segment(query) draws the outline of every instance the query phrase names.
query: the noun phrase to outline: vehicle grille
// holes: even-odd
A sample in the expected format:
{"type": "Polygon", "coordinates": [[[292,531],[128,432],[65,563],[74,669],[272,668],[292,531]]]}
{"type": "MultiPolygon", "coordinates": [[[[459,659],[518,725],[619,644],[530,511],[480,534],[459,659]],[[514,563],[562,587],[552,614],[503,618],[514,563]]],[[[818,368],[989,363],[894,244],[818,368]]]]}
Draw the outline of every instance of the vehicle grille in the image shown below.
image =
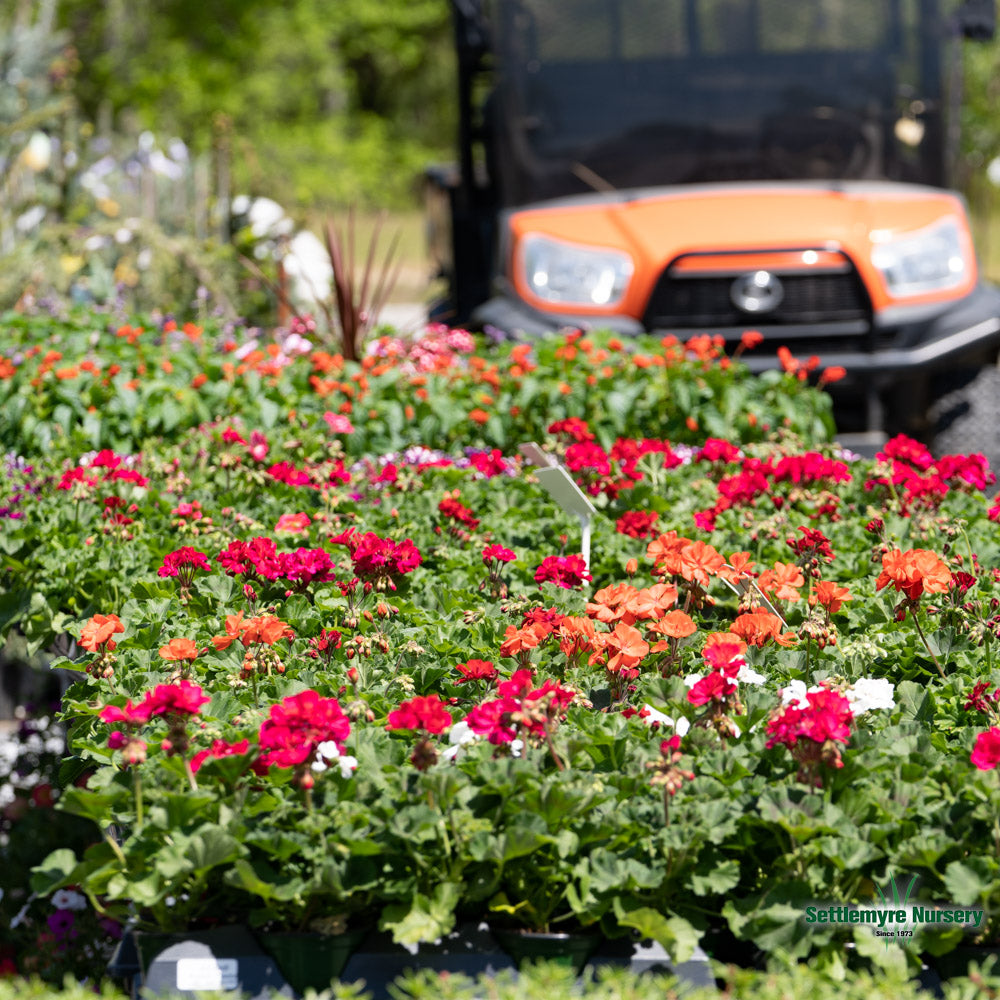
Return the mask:
{"type": "Polygon", "coordinates": [[[648,329],[752,327],[792,325],[846,323],[871,320],[871,310],[869,298],[860,277],[849,263],[835,270],[802,269],[797,272],[773,270],[783,286],[784,298],[774,310],[766,313],[743,311],[734,304],[730,294],[733,283],[748,268],[738,267],[727,273],[696,274],[682,273],[676,260],[663,271],[648,301],[644,322],[648,329]]]}

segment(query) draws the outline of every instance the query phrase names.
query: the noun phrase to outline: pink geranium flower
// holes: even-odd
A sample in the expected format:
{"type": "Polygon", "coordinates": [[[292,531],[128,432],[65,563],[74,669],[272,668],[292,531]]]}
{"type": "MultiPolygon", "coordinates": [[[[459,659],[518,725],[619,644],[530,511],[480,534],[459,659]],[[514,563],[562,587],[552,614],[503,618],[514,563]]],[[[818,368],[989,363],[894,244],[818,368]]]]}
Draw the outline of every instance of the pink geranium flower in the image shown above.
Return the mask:
{"type": "Polygon", "coordinates": [[[354,428],[349,418],[344,415],[328,411],[323,414],[323,418],[326,422],[331,432],[337,434],[350,434],[354,432],[354,428]]]}
{"type": "Polygon", "coordinates": [[[157,572],[160,577],[179,577],[182,586],[190,586],[196,571],[210,572],[211,570],[206,554],[189,546],[185,546],[166,554],[163,563],[157,572]]]}
{"type": "Polygon", "coordinates": [[[274,529],[276,533],[299,534],[307,533],[310,525],[312,521],[308,514],[300,512],[301,513],[288,513],[280,515],[274,529]]]}
{"type": "Polygon", "coordinates": [[[991,770],[996,768],[1000,762],[1000,728],[994,726],[977,736],[974,748],[970,755],[970,762],[981,770],[991,770]]]}

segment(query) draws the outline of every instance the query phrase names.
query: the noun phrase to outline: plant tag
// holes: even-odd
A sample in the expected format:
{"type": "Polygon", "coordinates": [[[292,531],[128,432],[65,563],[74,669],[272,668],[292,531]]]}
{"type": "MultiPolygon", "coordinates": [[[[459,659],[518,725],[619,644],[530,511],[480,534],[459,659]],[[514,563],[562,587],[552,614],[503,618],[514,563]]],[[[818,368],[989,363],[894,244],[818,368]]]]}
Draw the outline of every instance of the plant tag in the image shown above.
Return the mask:
{"type": "Polygon", "coordinates": [[[589,518],[597,511],[564,467],[539,468],[535,474],[543,487],[563,510],[580,518],[589,518]]]}
{"type": "Polygon", "coordinates": [[[550,495],[563,510],[580,518],[589,518],[597,512],[594,506],[572,478],[564,466],[534,443],[526,443],[519,446],[521,454],[537,467],[535,474],[541,484],[550,495]]]}
{"type": "Polygon", "coordinates": [[[176,967],[176,985],[178,990],[229,990],[238,988],[238,960],[234,958],[179,958],[176,967]]]}
{"type": "Polygon", "coordinates": [[[590,567],[590,546],[591,518],[596,513],[596,509],[571,476],[565,467],[534,443],[527,443],[519,446],[519,450],[527,459],[538,467],[534,473],[539,482],[552,498],[565,512],[575,515],[580,521],[582,534],[581,549],[588,572],[590,567]]]}
{"type": "Polygon", "coordinates": [[[558,460],[552,455],[544,451],[536,443],[531,442],[520,444],[519,450],[524,457],[530,462],[535,465],[544,468],[550,467],[558,465],[558,460]]]}

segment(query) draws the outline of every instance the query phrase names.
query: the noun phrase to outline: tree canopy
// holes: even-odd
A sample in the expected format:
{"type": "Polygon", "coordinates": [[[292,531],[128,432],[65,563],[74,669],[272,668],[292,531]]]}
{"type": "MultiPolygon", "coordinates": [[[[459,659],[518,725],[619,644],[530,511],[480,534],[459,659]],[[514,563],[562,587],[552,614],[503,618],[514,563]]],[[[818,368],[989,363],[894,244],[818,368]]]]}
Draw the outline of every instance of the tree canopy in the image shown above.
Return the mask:
{"type": "Polygon", "coordinates": [[[447,0],[289,0],[278,5],[269,0],[113,0],[98,6],[90,0],[60,0],[61,21],[70,34],[78,56],[77,98],[85,117],[111,128],[136,127],[179,136],[195,148],[229,146],[234,182],[241,190],[319,206],[350,203],[397,204],[407,201],[422,167],[430,160],[450,155],[453,125],[451,36],[447,0]]]}

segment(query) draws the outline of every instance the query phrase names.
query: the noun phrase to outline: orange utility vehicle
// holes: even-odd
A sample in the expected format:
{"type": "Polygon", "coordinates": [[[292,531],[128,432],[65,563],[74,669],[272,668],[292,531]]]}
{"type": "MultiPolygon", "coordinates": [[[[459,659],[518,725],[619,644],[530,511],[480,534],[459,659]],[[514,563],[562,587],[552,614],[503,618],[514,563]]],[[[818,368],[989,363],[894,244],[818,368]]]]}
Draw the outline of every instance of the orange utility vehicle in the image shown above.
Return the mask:
{"type": "Polygon", "coordinates": [[[981,280],[963,198],[947,189],[956,155],[961,40],[992,38],[994,0],[697,0],[452,0],[459,67],[459,164],[430,172],[432,244],[450,291],[436,316],[521,339],[564,327],[722,335],[732,348],[747,328],[761,331],[765,341],[744,359],[757,370],[776,365],[777,347],[848,369],[836,399],[839,429],[870,438],[905,431],[948,450],[985,449],[969,436],[977,426],[1000,440],[993,418],[1000,413],[1000,292],[981,280]]]}

